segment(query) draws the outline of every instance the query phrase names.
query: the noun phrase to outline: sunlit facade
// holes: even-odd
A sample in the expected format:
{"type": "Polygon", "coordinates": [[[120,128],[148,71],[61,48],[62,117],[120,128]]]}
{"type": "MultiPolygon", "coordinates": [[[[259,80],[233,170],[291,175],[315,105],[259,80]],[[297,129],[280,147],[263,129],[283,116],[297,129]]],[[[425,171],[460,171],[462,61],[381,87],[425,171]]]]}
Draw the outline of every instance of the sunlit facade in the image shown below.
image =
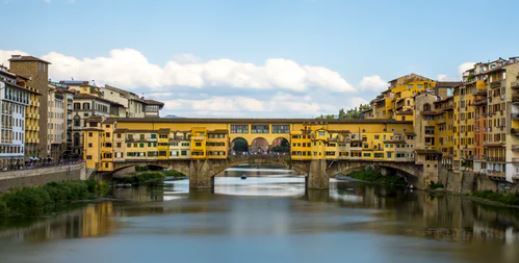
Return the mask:
{"type": "Polygon", "coordinates": [[[103,122],[99,119],[92,118],[87,120],[88,126],[85,130],[84,157],[88,168],[104,171],[112,171],[114,162],[146,160],[205,159],[228,159],[231,155],[242,154],[233,150],[232,146],[234,140],[245,140],[250,150],[247,154],[267,154],[281,140],[286,140],[290,146],[290,151],[286,153],[275,153],[288,155],[294,160],[309,160],[316,159],[337,160],[344,159],[394,161],[410,162],[414,160],[413,146],[414,136],[412,122],[367,120],[353,121],[335,121],[325,122],[309,119],[300,120],[280,119],[202,119],[109,119],[103,122]],[[264,141],[266,146],[260,143],[257,141],[264,141]]]}

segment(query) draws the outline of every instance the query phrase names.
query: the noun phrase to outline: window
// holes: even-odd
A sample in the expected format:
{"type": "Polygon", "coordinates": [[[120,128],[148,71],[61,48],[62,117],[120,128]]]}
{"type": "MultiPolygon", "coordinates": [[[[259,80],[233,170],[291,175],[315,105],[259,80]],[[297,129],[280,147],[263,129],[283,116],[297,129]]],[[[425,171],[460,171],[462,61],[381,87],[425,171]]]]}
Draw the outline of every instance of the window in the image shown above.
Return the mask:
{"type": "Polygon", "coordinates": [[[243,125],[239,124],[231,124],[231,133],[249,133],[249,128],[247,124],[243,125]]]}
{"type": "Polygon", "coordinates": [[[253,124],[252,127],[252,133],[258,134],[262,134],[269,133],[269,125],[261,124],[253,124]]]}
{"type": "Polygon", "coordinates": [[[289,131],[289,125],[284,125],[285,124],[281,125],[272,125],[272,133],[279,134],[283,133],[287,133],[288,135],[289,131]]]}
{"type": "Polygon", "coordinates": [[[433,126],[426,126],[425,129],[425,134],[428,135],[434,135],[435,127],[433,126]]]}

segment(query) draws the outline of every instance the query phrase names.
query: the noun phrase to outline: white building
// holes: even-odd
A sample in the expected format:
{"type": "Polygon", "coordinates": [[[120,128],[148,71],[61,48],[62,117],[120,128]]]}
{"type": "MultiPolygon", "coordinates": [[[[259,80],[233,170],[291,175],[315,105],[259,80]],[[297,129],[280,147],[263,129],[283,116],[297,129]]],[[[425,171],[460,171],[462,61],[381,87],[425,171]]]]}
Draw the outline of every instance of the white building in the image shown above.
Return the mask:
{"type": "Polygon", "coordinates": [[[56,87],[52,85],[49,85],[48,108],[48,127],[47,146],[48,144],[47,154],[55,160],[59,160],[61,157],[64,150],[65,138],[65,104],[63,94],[57,91],[56,87]]]}
{"type": "Polygon", "coordinates": [[[25,82],[19,82],[17,76],[7,71],[8,70],[0,66],[0,107],[1,111],[0,134],[0,168],[4,169],[14,166],[22,165],[24,161],[24,155],[25,149],[24,145],[25,139],[25,110],[29,102],[30,91],[23,86],[25,82]]]}

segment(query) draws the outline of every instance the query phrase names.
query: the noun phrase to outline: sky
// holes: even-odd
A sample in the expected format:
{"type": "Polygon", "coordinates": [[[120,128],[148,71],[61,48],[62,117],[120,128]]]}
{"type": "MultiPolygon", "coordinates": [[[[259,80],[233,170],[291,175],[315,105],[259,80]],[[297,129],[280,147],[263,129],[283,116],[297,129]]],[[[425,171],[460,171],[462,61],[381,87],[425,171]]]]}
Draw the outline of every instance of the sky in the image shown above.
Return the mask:
{"type": "Polygon", "coordinates": [[[350,108],[369,101],[387,86],[387,81],[409,73],[415,73],[438,80],[458,80],[461,72],[475,62],[519,56],[519,30],[515,10],[519,10],[519,1],[495,0],[413,0],[376,1],[320,0],[264,0],[258,1],[216,0],[157,0],[153,1],[123,0],[0,0],[0,7],[4,29],[0,41],[0,64],[8,65],[7,60],[12,54],[28,54],[49,60],[51,80],[94,80],[97,85],[109,84],[133,91],[140,95],[166,102],[162,114],[189,117],[315,117],[321,114],[336,114],[340,108],[350,108]]]}

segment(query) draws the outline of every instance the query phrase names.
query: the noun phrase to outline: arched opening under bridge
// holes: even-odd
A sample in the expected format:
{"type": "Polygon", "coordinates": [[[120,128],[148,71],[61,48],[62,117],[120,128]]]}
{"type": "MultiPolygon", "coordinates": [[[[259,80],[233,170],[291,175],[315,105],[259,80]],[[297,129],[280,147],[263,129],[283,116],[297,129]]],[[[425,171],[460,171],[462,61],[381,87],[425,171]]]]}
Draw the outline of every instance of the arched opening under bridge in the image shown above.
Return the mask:
{"type": "Polygon", "coordinates": [[[243,138],[239,137],[232,140],[231,145],[231,149],[232,153],[238,154],[245,153],[249,152],[249,147],[248,142],[243,138]]]}
{"type": "Polygon", "coordinates": [[[269,145],[267,140],[266,139],[262,137],[258,137],[253,140],[250,147],[250,153],[255,154],[263,154],[268,153],[269,149],[269,145]]]}
{"type": "Polygon", "coordinates": [[[290,145],[289,141],[286,138],[280,137],[274,140],[269,151],[275,153],[286,154],[290,153],[290,145]]]}
{"type": "Polygon", "coordinates": [[[418,176],[407,170],[403,167],[396,165],[373,165],[362,163],[352,163],[352,165],[345,167],[341,167],[339,166],[330,168],[332,174],[339,178],[342,177],[350,177],[364,181],[387,184],[404,185],[411,185],[416,187],[418,184],[418,176]]]}

